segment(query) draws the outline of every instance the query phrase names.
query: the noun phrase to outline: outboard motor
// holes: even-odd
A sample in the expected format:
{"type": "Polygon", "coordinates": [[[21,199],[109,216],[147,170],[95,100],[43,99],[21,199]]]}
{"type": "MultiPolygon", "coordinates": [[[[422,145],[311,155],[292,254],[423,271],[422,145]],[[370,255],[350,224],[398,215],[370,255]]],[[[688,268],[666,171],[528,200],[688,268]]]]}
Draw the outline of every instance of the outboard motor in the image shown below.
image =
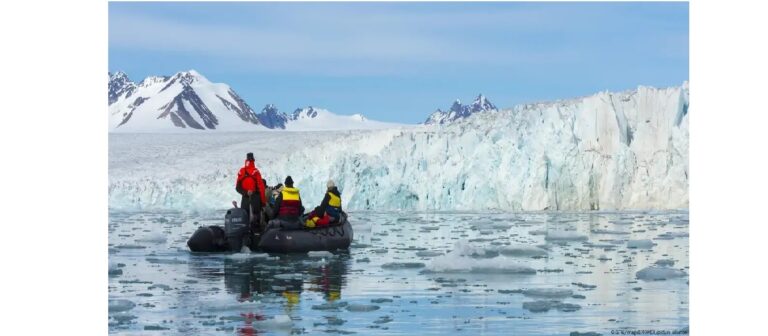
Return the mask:
{"type": "Polygon", "coordinates": [[[231,251],[240,251],[243,245],[250,245],[249,228],[249,214],[245,209],[237,208],[233,208],[228,210],[225,216],[225,224],[224,229],[228,245],[228,249],[231,251]]]}
{"type": "Polygon", "coordinates": [[[192,252],[219,252],[226,251],[228,248],[225,231],[219,226],[205,226],[197,229],[189,239],[187,243],[188,246],[192,252]]]}

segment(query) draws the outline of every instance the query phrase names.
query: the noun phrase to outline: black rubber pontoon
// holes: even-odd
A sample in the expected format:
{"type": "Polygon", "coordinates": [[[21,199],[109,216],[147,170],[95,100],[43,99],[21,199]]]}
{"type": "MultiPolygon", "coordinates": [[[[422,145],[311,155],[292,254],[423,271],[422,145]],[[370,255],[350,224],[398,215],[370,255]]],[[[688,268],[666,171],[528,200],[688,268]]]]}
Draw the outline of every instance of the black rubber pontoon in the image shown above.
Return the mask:
{"type": "Polygon", "coordinates": [[[270,221],[263,233],[259,235],[251,234],[246,223],[249,223],[248,214],[242,209],[234,208],[227,211],[224,228],[217,226],[211,226],[201,227],[192,234],[187,243],[192,252],[240,252],[243,246],[247,246],[253,251],[260,251],[274,253],[286,253],[316,251],[330,251],[349,248],[353,238],[353,231],[346,214],[342,213],[340,222],[319,228],[305,228],[303,224],[306,217],[302,216],[298,221],[286,221],[277,219],[270,221]]]}
{"type": "MultiPolygon", "coordinates": [[[[293,225],[284,226],[280,227],[280,220],[275,220],[271,221],[266,230],[262,235],[259,244],[258,249],[265,252],[286,253],[297,252],[320,251],[330,251],[338,249],[348,249],[353,238],[353,233],[351,225],[347,219],[346,214],[342,214],[340,223],[330,225],[330,226],[318,228],[289,228],[293,225]]],[[[299,220],[299,226],[304,220],[304,216],[299,220]]]]}

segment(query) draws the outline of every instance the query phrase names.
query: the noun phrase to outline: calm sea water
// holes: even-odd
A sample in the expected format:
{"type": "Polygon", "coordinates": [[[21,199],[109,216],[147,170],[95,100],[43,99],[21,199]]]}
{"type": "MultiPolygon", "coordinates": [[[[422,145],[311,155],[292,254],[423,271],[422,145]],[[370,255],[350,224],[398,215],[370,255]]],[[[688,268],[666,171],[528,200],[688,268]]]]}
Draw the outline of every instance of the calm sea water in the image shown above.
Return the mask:
{"type": "Polygon", "coordinates": [[[350,213],[355,239],[350,250],[293,255],[271,255],[259,253],[201,254],[188,252],[185,241],[198,226],[223,224],[223,212],[206,214],[110,212],[109,233],[109,333],[132,334],[368,334],[564,335],[572,333],[651,330],[658,332],[687,331],[689,320],[688,251],[688,213],[681,211],[664,212],[498,213],[350,213]]]}

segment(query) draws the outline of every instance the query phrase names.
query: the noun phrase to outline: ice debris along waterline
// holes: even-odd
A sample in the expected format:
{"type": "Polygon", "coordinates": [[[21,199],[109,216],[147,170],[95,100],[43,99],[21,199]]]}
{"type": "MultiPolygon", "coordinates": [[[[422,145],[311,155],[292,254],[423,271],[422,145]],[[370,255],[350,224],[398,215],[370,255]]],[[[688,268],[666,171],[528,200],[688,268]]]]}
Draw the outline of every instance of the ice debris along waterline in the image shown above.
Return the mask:
{"type": "Polygon", "coordinates": [[[221,213],[110,213],[109,236],[109,330],[113,333],[144,333],[153,330],[184,334],[246,333],[250,330],[269,333],[344,334],[408,333],[417,330],[422,334],[507,335],[512,325],[522,335],[564,334],[585,328],[605,334],[605,330],[635,326],[673,330],[685,327],[688,322],[688,260],[687,213],[678,211],[485,213],[420,213],[408,212],[349,212],[356,226],[354,243],[350,250],[274,256],[266,253],[197,254],[184,249],[185,238],[201,225],[221,224],[221,213]],[[149,236],[154,232],[164,232],[168,238],[167,243],[136,242],[137,238],[149,236]],[[650,241],[649,248],[628,248],[637,242],[650,241]],[[656,239],[662,232],[671,239],[656,239]],[[629,232],[618,236],[611,231],[629,232]]]}
{"type": "Polygon", "coordinates": [[[483,112],[449,125],[353,132],[293,133],[289,135],[219,133],[202,136],[195,134],[153,135],[109,134],[109,208],[127,210],[173,209],[185,211],[225,207],[233,197],[233,176],[246,152],[259,153],[258,166],[270,185],[281,182],[290,172],[306,204],[320,204],[330,172],[343,193],[346,210],[475,210],[494,209],[509,210],[678,209],[688,207],[688,86],[686,82],[683,86],[661,89],[643,87],[620,93],[603,92],[587,97],[548,103],[525,104],[496,112],[483,112]],[[164,169],[144,169],[150,166],[164,169]]]}
{"type": "Polygon", "coordinates": [[[489,251],[494,251],[494,249],[489,249],[465,243],[457,243],[452,251],[445,255],[439,256],[432,259],[425,266],[425,271],[439,273],[488,273],[511,274],[536,274],[535,269],[515,259],[503,256],[496,256],[489,258],[483,258],[482,256],[488,255],[489,251]]]}

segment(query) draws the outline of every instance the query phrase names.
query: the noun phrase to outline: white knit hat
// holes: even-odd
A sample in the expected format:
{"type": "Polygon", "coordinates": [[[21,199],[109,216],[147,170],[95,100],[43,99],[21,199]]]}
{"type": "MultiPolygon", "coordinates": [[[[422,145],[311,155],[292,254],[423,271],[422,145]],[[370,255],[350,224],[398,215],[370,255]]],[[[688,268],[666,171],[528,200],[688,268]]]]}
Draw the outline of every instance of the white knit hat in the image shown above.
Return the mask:
{"type": "Polygon", "coordinates": [[[335,184],[333,180],[328,180],[327,184],[327,188],[330,188],[335,187],[335,184]]]}

